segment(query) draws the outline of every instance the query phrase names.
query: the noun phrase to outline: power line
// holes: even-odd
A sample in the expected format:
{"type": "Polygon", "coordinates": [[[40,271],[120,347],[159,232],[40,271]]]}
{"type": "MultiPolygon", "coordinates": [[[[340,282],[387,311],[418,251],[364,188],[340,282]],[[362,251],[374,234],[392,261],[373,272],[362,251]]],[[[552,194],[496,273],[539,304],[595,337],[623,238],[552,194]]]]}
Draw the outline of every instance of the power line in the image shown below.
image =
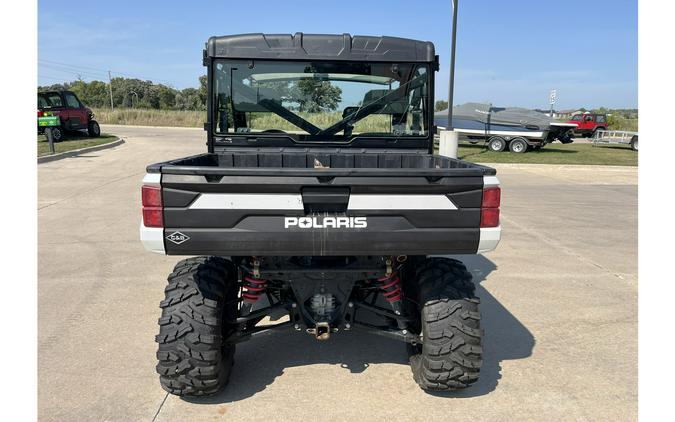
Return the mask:
{"type": "Polygon", "coordinates": [[[60,65],[70,67],[77,67],[77,68],[94,70],[98,71],[105,72],[107,71],[103,69],[79,65],[74,65],[67,63],[59,62],[50,60],[42,59],[38,59],[38,61],[60,65]]]}
{"type": "Polygon", "coordinates": [[[48,69],[53,71],[66,73],[80,76],[85,75],[87,75],[92,78],[105,78],[105,74],[95,74],[78,70],[67,69],[63,69],[55,67],[48,66],[42,65],[44,67],[48,69]]]}
{"type": "MultiPolygon", "coordinates": [[[[65,83],[75,82],[70,77],[66,76],[61,76],[47,75],[40,73],[38,75],[38,79],[45,78],[63,81],[65,83]]],[[[91,81],[98,80],[91,77],[89,76],[77,75],[75,76],[79,76],[79,79],[83,80],[87,80],[91,81]]]]}
{"type": "Polygon", "coordinates": [[[144,76],[139,75],[135,75],[129,74],[125,72],[120,72],[112,70],[105,70],[91,67],[87,66],[75,65],[54,61],[42,59],[38,59],[38,63],[42,62],[42,66],[58,66],[63,68],[72,69],[78,71],[81,69],[87,70],[80,73],[101,74],[105,76],[107,72],[111,72],[113,74],[123,76],[130,78],[141,79],[162,82],[169,84],[175,85],[176,84],[172,81],[144,76]]]}
{"type": "Polygon", "coordinates": [[[75,71],[92,74],[105,74],[105,71],[95,71],[77,67],[79,66],[73,66],[57,64],[47,63],[38,60],[39,65],[45,67],[53,68],[58,69],[65,69],[75,71]]]}
{"type": "Polygon", "coordinates": [[[55,80],[63,81],[65,80],[61,77],[57,77],[48,75],[38,75],[38,79],[43,79],[43,78],[55,80]]]}

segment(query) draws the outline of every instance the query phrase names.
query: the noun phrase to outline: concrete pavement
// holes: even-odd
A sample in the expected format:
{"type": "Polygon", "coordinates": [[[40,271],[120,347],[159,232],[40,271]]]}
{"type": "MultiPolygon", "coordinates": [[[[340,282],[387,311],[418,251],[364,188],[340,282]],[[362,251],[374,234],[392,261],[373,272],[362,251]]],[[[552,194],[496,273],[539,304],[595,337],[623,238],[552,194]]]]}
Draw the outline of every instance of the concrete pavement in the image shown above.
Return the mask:
{"type": "Polygon", "coordinates": [[[228,389],[213,398],[187,401],[164,393],[154,372],[157,322],[166,277],[179,257],[164,257],[145,252],[137,238],[140,213],[140,183],[147,164],[205,151],[203,130],[103,126],[103,131],[123,136],[126,143],[120,147],[39,165],[39,243],[38,296],[39,414],[43,421],[302,420],[576,420],[635,420],[637,416],[637,168],[567,166],[496,166],[503,186],[502,215],[504,234],[499,249],[486,255],[462,257],[477,282],[486,334],[481,381],[466,391],[450,394],[426,394],[414,384],[406,359],[405,347],[397,342],[356,332],[331,336],[331,341],[319,343],[303,333],[275,334],[238,345],[234,370],[228,389]]]}

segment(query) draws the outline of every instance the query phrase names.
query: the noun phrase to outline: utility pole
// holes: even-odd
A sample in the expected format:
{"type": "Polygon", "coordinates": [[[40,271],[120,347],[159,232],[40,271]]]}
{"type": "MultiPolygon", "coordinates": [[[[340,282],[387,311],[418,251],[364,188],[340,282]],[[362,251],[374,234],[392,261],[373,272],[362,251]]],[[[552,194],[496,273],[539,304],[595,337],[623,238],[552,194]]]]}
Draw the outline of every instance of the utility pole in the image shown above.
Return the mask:
{"type": "Polygon", "coordinates": [[[446,130],[440,132],[439,147],[439,155],[457,159],[458,155],[458,146],[459,134],[453,130],[453,114],[454,92],[455,52],[456,48],[457,20],[458,8],[458,0],[452,0],[452,21],[451,44],[449,75],[449,87],[447,121],[448,120],[446,130]]]}
{"type": "Polygon", "coordinates": [[[449,79],[448,115],[448,125],[447,130],[452,130],[453,125],[452,118],[453,117],[452,112],[454,96],[454,82],[455,60],[457,25],[458,4],[458,0],[452,0],[453,9],[452,12],[452,25],[451,48],[450,60],[449,79]]]}
{"type": "Polygon", "coordinates": [[[109,79],[109,88],[110,96],[111,110],[114,110],[113,98],[112,87],[111,71],[109,69],[108,73],[109,79]]]}

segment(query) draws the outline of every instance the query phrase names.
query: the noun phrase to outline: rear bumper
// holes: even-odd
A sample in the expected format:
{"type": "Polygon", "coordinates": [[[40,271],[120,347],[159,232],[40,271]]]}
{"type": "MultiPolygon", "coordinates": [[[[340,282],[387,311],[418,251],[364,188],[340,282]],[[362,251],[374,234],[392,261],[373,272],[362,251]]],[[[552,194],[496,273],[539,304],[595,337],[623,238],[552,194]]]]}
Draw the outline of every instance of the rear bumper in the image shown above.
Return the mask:
{"type": "Polygon", "coordinates": [[[349,232],[321,230],[293,231],[282,234],[278,233],[258,232],[235,229],[175,229],[149,228],[140,224],[140,238],[145,248],[149,251],[161,254],[174,255],[210,255],[229,256],[233,255],[302,256],[379,255],[428,255],[485,253],[495,249],[501,238],[501,227],[476,229],[468,228],[461,229],[453,228],[419,229],[400,231],[376,231],[368,230],[349,232]]]}
{"type": "Polygon", "coordinates": [[[178,232],[188,239],[177,244],[166,238],[165,242],[166,255],[229,255],[316,256],[368,255],[418,255],[441,254],[472,254],[477,252],[480,242],[480,229],[419,229],[400,231],[365,230],[352,232],[321,230],[291,231],[286,233],[256,232],[234,229],[187,229],[173,230],[165,229],[166,237],[178,232]]]}
{"type": "Polygon", "coordinates": [[[166,253],[164,246],[164,229],[162,228],[146,227],[141,221],[139,230],[140,232],[140,239],[145,249],[151,252],[162,254],[166,253]]]}
{"type": "Polygon", "coordinates": [[[494,250],[497,246],[501,239],[501,226],[490,228],[480,228],[480,238],[477,253],[483,253],[488,252],[494,250]]]}

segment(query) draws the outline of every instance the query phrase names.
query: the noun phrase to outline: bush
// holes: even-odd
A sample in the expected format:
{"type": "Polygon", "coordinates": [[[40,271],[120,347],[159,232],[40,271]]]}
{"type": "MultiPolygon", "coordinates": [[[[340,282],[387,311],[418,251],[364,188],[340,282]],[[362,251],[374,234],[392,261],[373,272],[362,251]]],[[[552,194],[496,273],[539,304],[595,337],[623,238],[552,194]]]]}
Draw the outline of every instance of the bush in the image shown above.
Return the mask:
{"type": "Polygon", "coordinates": [[[638,119],[633,119],[614,114],[608,116],[608,130],[614,130],[629,131],[638,132],[638,119]]]}

